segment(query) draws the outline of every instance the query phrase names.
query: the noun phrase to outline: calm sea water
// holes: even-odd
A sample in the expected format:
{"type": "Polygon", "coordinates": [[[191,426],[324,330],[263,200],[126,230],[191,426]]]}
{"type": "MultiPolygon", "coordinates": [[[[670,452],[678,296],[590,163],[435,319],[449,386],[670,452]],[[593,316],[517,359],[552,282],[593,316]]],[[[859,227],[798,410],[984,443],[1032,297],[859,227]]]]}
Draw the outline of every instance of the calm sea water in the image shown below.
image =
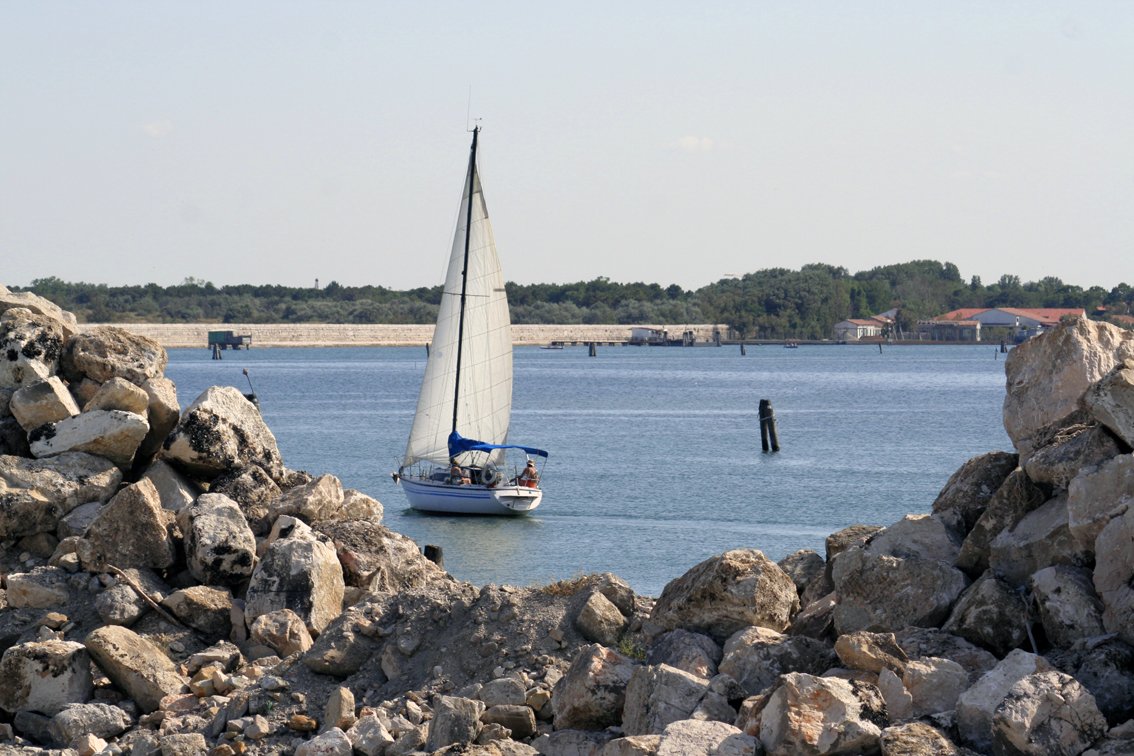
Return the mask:
{"type": "Polygon", "coordinates": [[[990,346],[858,347],[854,346],[748,347],[744,357],[737,347],[671,348],[600,347],[595,358],[582,347],[560,350],[516,348],[512,439],[551,451],[543,476],[544,502],[532,516],[516,519],[424,515],[411,511],[390,476],[404,450],[426,357],[425,348],[265,349],[226,353],[222,361],[212,361],[206,349],[171,350],[167,375],[176,382],[182,407],[210,385],[232,385],[248,392],[246,369],[288,467],[319,474],[329,472],[385,504],[384,524],[420,543],[442,545],[448,571],[473,583],[537,584],[597,571],[613,571],[641,594],[658,595],[666,583],[708,556],[736,547],[756,547],[775,560],[803,547],[823,552],[824,536],[851,523],[891,524],[906,514],[927,512],[946,479],[969,457],[1012,447],[1000,422],[1004,391],[1003,356],[990,346]],[[761,453],[757,405],[764,397],[772,402],[778,423],[781,452],[761,453]]]}

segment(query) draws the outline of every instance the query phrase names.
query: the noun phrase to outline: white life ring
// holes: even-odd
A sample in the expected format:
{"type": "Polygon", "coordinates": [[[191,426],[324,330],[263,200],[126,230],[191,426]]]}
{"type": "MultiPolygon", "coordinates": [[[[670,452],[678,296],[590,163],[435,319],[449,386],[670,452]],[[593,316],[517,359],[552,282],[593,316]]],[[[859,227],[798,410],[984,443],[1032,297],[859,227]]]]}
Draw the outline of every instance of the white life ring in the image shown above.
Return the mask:
{"type": "Polygon", "coordinates": [[[493,466],[487,466],[482,470],[481,479],[484,485],[491,487],[497,484],[501,478],[500,472],[493,466]]]}

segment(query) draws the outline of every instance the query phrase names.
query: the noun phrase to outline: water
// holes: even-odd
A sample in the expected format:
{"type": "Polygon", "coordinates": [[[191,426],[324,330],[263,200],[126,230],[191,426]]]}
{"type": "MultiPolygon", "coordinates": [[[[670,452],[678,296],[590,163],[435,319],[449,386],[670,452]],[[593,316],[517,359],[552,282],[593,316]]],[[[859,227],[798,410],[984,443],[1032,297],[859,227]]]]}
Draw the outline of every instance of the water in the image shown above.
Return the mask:
{"type": "Polygon", "coordinates": [[[641,594],[658,595],[666,583],[706,557],[737,547],[758,548],[775,560],[803,547],[822,552],[825,535],[853,523],[891,524],[906,514],[926,512],[950,475],[971,456],[1012,447],[1002,427],[1003,359],[991,346],[886,347],[815,346],[790,349],[749,346],[745,357],[735,348],[601,348],[593,359],[584,348],[516,348],[512,440],[551,450],[543,478],[544,502],[533,515],[523,518],[448,517],[413,513],[390,477],[404,448],[425,363],[425,348],[265,349],[225,353],[223,361],[211,361],[205,349],[171,350],[167,375],[176,382],[183,407],[210,385],[232,385],[247,391],[246,367],[287,466],[317,474],[328,472],[385,504],[384,524],[420,543],[442,545],[448,571],[473,583],[539,584],[592,572],[613,571],[641,594]],[[762,397],[771,400],[778,423],[781,452],[761,454],[757,405],[762,397]]]}

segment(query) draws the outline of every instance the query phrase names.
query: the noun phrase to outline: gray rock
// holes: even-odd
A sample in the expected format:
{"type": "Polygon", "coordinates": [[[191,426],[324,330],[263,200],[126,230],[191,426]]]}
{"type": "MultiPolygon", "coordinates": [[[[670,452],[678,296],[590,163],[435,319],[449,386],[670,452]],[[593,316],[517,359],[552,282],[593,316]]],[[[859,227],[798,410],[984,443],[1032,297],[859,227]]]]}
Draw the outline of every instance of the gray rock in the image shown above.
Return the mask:
{"type": "Polygon", "coordinates": [[[1068,648],[1080,641],[1105,634],[1105,629],[1102,620],[1103,604],[1094,590],[1091,571],[1084,568],[1063,566],[1043,568],[1031,577],[1029,584],[1046,637],[1051,644],[1060,648],[1068,648]]]}
{"type": "Polygon", "coordinates": [[[657,756],[750,756],[759,752],[756,739],[733,726],[722,722],[700,721],[690,719],[673,722],[661,733],[656,752],[657,756]]]}
{"type": "Polygon", "coordinates": [[[307,483],[283,491],[280,497],[272,502],[270,516],[273,520],[283,514],[296,517],[311,525],[322,520],[338,519],[342,511],[344,499],[344,491],[340,480],[333,475],[325,474],[307,483]]]}
{"type": "Polygon", "coordinates": [[[211,387],[199,396],[183,413],[180,421],[164,443],[163,457],[194,474],[210,479],[222,474],[256,465],[264,469],[275,482],[281,480],[284,474],[283,463],[274,437],[256,408],[238,389],[231,387],[211,387]]]}
{"type": "Polygon", "coordinates": [[[589,645],[580,649],[567,672],[554,687],[551,702],[556,729],[582,729],[598,730],[620,723],[626,688],[635,666],[631,661],[608,649],[598,645],[589,645]]]}
{"type": "Polygon", "coordinates": [[[10,488],[0,479],[0,539],[12,539],[56,530],[63,512],[59,505],[50,501],[39,491],[31,489],[10,488]]]}
{"type": "Polygon", "coordinates": [[[981,677],[958,698],[956,710],[956,722],[958,734],[963,743],[982,753],[990,752],[993,744],[993,715],[1016,682],[1037,672],[1053,671],[1053,667],[1041,657],[1019,650],[1013,650],[991,670],[981,677]]]}
{"type": "Polygon", "coordinates": [[[1087,390],[1083,398],[1083,403],[1089,412],[1129,446],[1134,446],[1134,358],[1129,354],[1122,363],[1118,365],[1087,390]]]}
{"type": "Polygon", "coordinates": [[[672,667],[660,666],[639,666],[634,669],[626,688],[622,719],[622,729],[627,735],[660,734],[665,727],[673,722],[690,718],[708,691],[709,681],[672,667]]]}
{"type": "Polygon", "coordinates": [[[946,658],[959,663],[967,672],[971,681],[975,681],[994,668],[999,661],[992,653],[975,645],[964,639],[936,628],[921,628],[909,627],[895,633],[895,637],[899,645],[909,658],[921,658],[925,657],[946,658]]]}
{"type": "Polygon", "coordinates": [[[823,557],[813,550],[809,549],[801,549],[780,560],[777,564],[792,580],[796,587],[798,593],[802,596],[807,586],[817,579],[821,579],[825,571],[826,563],[823,557]]]}
{"type": "Polygon", "coordinates": [[[57,373],[63,345],[63,332],[59,322],[21,307],[13,307],[0,312],[0,352],[6,359],[0,359],[0,388],[18,389],[47,379],[57,373]]]}
{"type": "Polygon", "coordinates": [[[653,609],[650,620],[662,630],[683,629],[704,633],[721,642],[741,628],[749,626],[767,627],[778,632],[786,628],[800,603],[793,581],[778,566],[757,550],[737,549],[705,560],[665,586],[653,609]]]}
{"type": "Polygon", "coordinates": [[[240,505],[254,533],[258,536],[267,535],[274,520],[271,516],[272,504],[281,494],[280,488],[262,468],[256,465],[252,465],[216,478],[209,487],[210,492],[223,494],[228,496],[240,505]]]}
{"type": "Polygon", "coordinates": [[[62,355],[61,370],[67,380],[74,383],[86,378],[101,384],[116,377],[122,378],[132,383],[140,385],[149,379],[163,375],[168,359],[166,352],[156,341],[113,326],[103,326],[76,335],[68,341],[62,355]]]}
{"type": "Polygon", "coordinates": [[[961,545],[960,539],[954,532],[949,530],[941,518],[931,515],[906,515],[902,520],[872,535],[864,544],[863,549],[871,554],[891,556],[904,559],[915,558],[942,562],[951,565],[955,562],[961,545]]]}
{"type": "Polygon", "coordinates": [[[376,524],[381,523],[384,513],[383,505],[377,500],[355,489],[344,489],[342,505],[337,519],[367,521],[376,524]]]}
{"type": "Polygon", "coordinates": [[[155,460],[146,469],[143,478],[150,481],[158,492],[159,499],[163,508],[175,513],[192,504],[202,492],[200,487],[195,483],[162,460],[155,460]]]}
{"type": "Polygon", "coordinates": [[[1002,532],[1016,526],[1023,517],[1040,506],[1049,499],[1049,488],[1035,485],[1021,468],[1012,472],[988,502],[987,506],[966,537],[954,565],[973,577],[978,576],[988,569],[990,543],[1002,532]]]}
{"type": "Polygon", "coordinates": [[[70,601],[70,583],[69,574],[63,569],[48,566],[35,568],[23,573],[12,573],[6,576],[7,591],[6,596],[8,605],[14,608],[31,608],[46,609],[66,606],[70,601]]]}
{"type": "Polygon", "coordinates": [[[354,750],[363,756],[382,756],[386,749],[394,743],[394,738],[376,715],[372,714],[363,714],[346,733],[354,750]]]}
{"type": "Polygon", "coordinates": [[[223,494],[206,493],[200,495],[194,503],[177,511],[177,521],[183,534],[187,566],[194,578],[206,585],[221,585],[236,586],[252,576],[256,553],[256,541],[239,505],[223,494]]]}
{"type": "Polygon", "coordinates": [[[616,606],[600,592],[593,591],[575,618],[575,626],[586,640],[608,646],[616,646],[626,624],[626,620],[616,606]]]}
{"type": "Polygon", "coordinates": [[[96,500],[79,506],[60,519],[57,525],[55,533],[58,538],[63,539],[75,536],[84,536],[91,523],[96,519],[103,505],[96,500]]]}
{"type": "Polygon", "coordinates": [[[161,602],[162,607],[175,616],[185,624],[198,630],[209,638],[227,638],[231,631],[232,597],[228,590],[199,585],[174,591],[161,602]]]}
{"type": "Polygon", "coordinates": [[[533,711],[525,705],[519,704],[499,704],[487,708],[479,719],[484,725],[495,724],[503,726],[511,733],[511,737],[517,740],[528,739],[536,733],[536,719],[533,711]]]}
{"type": "Polygon", "coordinates": [[[146,417],[148,408],[148,397],[146,393],[141,387],[122,378],[114,377],[102,383],[94,394],[83,406],[83,411],[100,410],[119,410],[146,417]]]}
{"type": "Polygon", "coordinates": [[[60,640],[48,640],[16,644],[5,650],[0,662],[0,708],[10,713],[21,711],[36,711],[53,716],[70,703],[83,703],[92,696],[93,688],[89,656],[82,644],[60,640]]]}
{"type": "Polygon", "coordinates": [[[924,657],[919,659],[910,660],[902,674],[902,683],[911,696],[911,717],[918,718],[954,710],[959,697],[969,686],[969,677],[967,672],[959,663],[946,659],[931,657],[924,657]]]}
{"type": "Polygon", "coordinates": [[[925,722],[910,722],[885,728],[880,735],[881,756],[963,756],[967,753],[950,740],[942,731],[925,722]]]}
{"type": "Polygon", "coordinates": [[[1018,455],[1004,452],[992,452],[968,460],[950,477],[932,505],[932,512],[960,535],[967,534],[985,509],[991,498],[1017,466],[1018,455]]]}
{"type": "Polygon", "coordinates": [[[129,466],[139,445],[149,429],[148,423],[143,416],[117,410],[94,410],[39,427],[28,436],[32,454],[38,458],[50,457],[67,452],[85,452],[103,457],[122,467],[129,466]]]}
{"type": "MultiPolygon", "coordinates": [[[[356,605],[347,609],[319,634],[311,648],[303,657],[303,664],[313,672],[344,678],[356,672],[373,656],[381,651],[381,645],[362,631],[370,626],[363,606],[356,605]]],[[[261,621],[258,616],[252,626],[261,621]]],[[[278,629],[275,637],[280,637],[278,629]]],[[[295,633],[288,633],[291,638],[295,633]]],[[[277,614],[273,612],[266,616],[277,614]]]]}
{"type": "Polygon", "coordinates": [[[521,705],[525,703],[526,698],[524,686],[517,680],[513,678],[497,678],[484,684],[475,696],[489,707],[508,705],[521,705]]]}
{"type": "Polygon", "coordinates": [[[1116,639],[1081,644],[1081,648],[1049,653],[1047,659],[1061,671],[1071,675],[1092,694],[1099,709],[1112,725],[1129,721],[1134,715],[1134,648],[1116,639]]]}
{"type": "Polygon", "coordinates": [[[989,572],[977,580],[962,594],[942,629],[984,647],[1001,657],[1024,643],[1028,636],[1029,616],[1028,608],[1022,596],[1018,592],[989,572]]]}
{"type": "MultiPolygon", "coordinates": [[[[159,739],[161,756],[198,756],[208,751],[208,743],[202,733],[176,733],[164,735],[159,739]]],[[[300,752],[297,748],[296,754],[300,752]]]]}
{"type": "Polygon", "coordinates": [[[731,677],[737,681],[746,695],[755,695],[772,686],[781,674],[795,672],[819,675],[836,663],[836,655],[829,644],[808,637],[783,635],[767,628],[751,627],[740,630],[732,635],[724,645],[723,658],[720,664],[720,672],[731,677]]]}
{"type": "Polygon", "coordinates": [[[1078,547],[1069,530],[1067,500],[1065,496],[1058,496],[1023,517],[1013,528],[1001,532],[990,544],[989,559],[989,568],[1001,576],[1012,586],[1024,586],[1032,574],[1048,566],[1085,564],[1090,556],[1078,547]]]}
{"type": "Polygon", "coordinates": [[[361,588],[371,594],[388,594],[417,588],[446,577],[445,571],[423,556],[421,549],[414,541],[379,524],[368,521],[337,520],[318,522],[313,529],[325,535],[334,543],[342,567],[344,580],[347,585],[361,588]]]}
{"type": "Polygon", "coordinates": [[[430,724],[427,745],[428,751],[435,751],[445,746],[457,743],[474,743],[480,728],[480,718],[486,709],[482,702],[471,699],[442,695],[437,698],[434,707],[434,717],[430,724]]]}
{"type": "Polygon", "coordinates": [[[720,646],[707,635],[677,629],[663,634],[649,647],[646,662],[651,665],[666,664],[706,679],[710,679],[718,673],[718,665],[721,660],[723,652],[720,646]]]}
{"type": "Polygon", "coordinates": [[[0,284],[0,313],[13,308],[24,308],[37,315],[46,317],[56,323],[64,338],[71,338],[78,330],[77,322],[75,316],[70,312],[63,310],[53,302],[31,292],[14,292],[0,284]]]}
{"type": "Polygon", "coordinates": [[[288,608],[263,614],[255,618],[250,627],[252,642],[272,648],[282,659],[298,652],[305,652],[313,646],[313,640],[301,617],[288,608]]]}
{"type": "Polygon", "coordinates": [[[156,376],[141,383],[140,387],[146,393],[147,401],[145,414],[151,428],[140,445],[136,455],[137,459],[145,463],[151,461],[159,452],[165,439],[176,426],[180,416],[180,407],[177,397],[176,388],[173,381],[163,376],[156,376]]]}
{"type": "Polygon", "coordinates": [[[993,714],[993,748],[996,753],[1044,756],[1076,756],[1107,732],[1106,720],[1098,709],[1092,696],[1076,680],[1058,671],[1034,673],[1021,679],[1011,687],[993,714]]]}
{"type": "Polygon", "coordinates": [[[103,507],[88,529],[86,539],[90,546],[90,553],[83,558],[94,566],[110,564],[119,568],[138,567],[167,568],[175,562],[175,548],[170,533],[174,516],[162,508],[157,492],[152,483],[144,479],[121,491],[103,507]]]}
{"type": "Polygon", "coordinates": [[[181,676],[173,662],[154,644],[125,627],[104,626],[93,631],[84,639],[84,644],[95,662],[111,681],[135,701],[144,712],[155,711],[164,696],[180,693],[187,681],[181,676]]]}
{"type": "Polygon", "coordinates": [[[1067,500],[1069,529],[1077,547],[1085,552],[1094,553],[1095,539],[1110,519],[1134,502],[1134,455],[1124,454],[1108,460],[1097,466],[1083,469],[1069,484],[1067,500]]]}
{"type": "Polygon", "coordinates": [[[23,387],[12,393],[9,408],[12,415],[24,430],[30,431],[46,423],[53,423],[79,414],[79,408],[63,381],[56,376],[51,376],[43,380],[23,387]]]}
{"type": "Polygon", "coordinates": [[[83,734],[89,733],[104,739],[118,736],[133,724],[132,719],[122,708],[102,703],[74,703],[68,705],[52,717],[50,726],[55,742],[63,744],[70,744],[83,734]]]}
{"type": "Polygon", "coordinates": [[[0,455],[0,479],[11,488],[31,489],[59,508],[61,514],[65,515],[80,505],[93,501],[106,502],[116,493],[122,480],[122,474],[115,464],[104,458],[79,452],[72,452],[40,460],[0,455]]]}
{"type": "Polygon", "coordinates": [[[1095,545],[1096,562],[1093,575],[1094,587],[1103,603],[1103,623],[1107,631],[1117,633],[1124,642],[1134,645],[1134,567],[1130,559],[1130,545],[1134,540],[1134,507],[1129,507],[1122,514],[1111,519],[1098,535],[1095,545]]]}
{"type": "Polygon", "coordinates": [[[1110,433],[1096,425],[1075,425],[1062,430],[1047,444],[1035,450],[1024,466],[1029,478],[1037,483],[1051,486],[1058,491],[1066,490],[1071,480],[1084,468],[1096,466],[1119,454],[1118,444],[1110,433]]]}

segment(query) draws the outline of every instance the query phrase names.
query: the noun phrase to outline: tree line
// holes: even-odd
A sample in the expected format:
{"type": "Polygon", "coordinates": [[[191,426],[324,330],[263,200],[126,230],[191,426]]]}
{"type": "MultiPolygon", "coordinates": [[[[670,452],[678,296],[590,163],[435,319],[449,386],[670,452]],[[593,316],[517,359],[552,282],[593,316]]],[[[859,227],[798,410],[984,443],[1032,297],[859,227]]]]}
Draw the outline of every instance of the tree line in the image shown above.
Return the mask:
{"type": "MultiPolygon", "coordinates": [[[[799,269],[771,268],[721,280],[695,290],[652,283],[617,283],[605,278],[562,284],[506,284],[512,321],[519,324],[663,324],[671,327],[697,323],[723,323],[747,338],[829,338],[835,322],[897,310],[897,328],[912,332],[916,323],[958,308],[1005,307],[1034,308],[1042,307],[1083,308],[1089,313],[1102,306],[1113,314],[1130,314],[1134,306],[1134,289],[1122,282],[1109,290],[1096,286],[1085,289],[1051,277],[1023,283],[1017,275],[1004,275],[995,283],[984,285],[976,275],[965,281],[956,265],[925,259],[850,273],[846,268],[823,264],[806,264],[799,269]]],[[[442,295],[442,286],[395,290],[380,286],[344,286],[334,281],[322,288],[269,285],[214,286],[211,282],[189,277],[178,285],[113,286],[66,282],[54,277],[34,280],[27,289],[74,313],[80,322],[231,323],[356,323],[433,324],[442,295]]]]}

